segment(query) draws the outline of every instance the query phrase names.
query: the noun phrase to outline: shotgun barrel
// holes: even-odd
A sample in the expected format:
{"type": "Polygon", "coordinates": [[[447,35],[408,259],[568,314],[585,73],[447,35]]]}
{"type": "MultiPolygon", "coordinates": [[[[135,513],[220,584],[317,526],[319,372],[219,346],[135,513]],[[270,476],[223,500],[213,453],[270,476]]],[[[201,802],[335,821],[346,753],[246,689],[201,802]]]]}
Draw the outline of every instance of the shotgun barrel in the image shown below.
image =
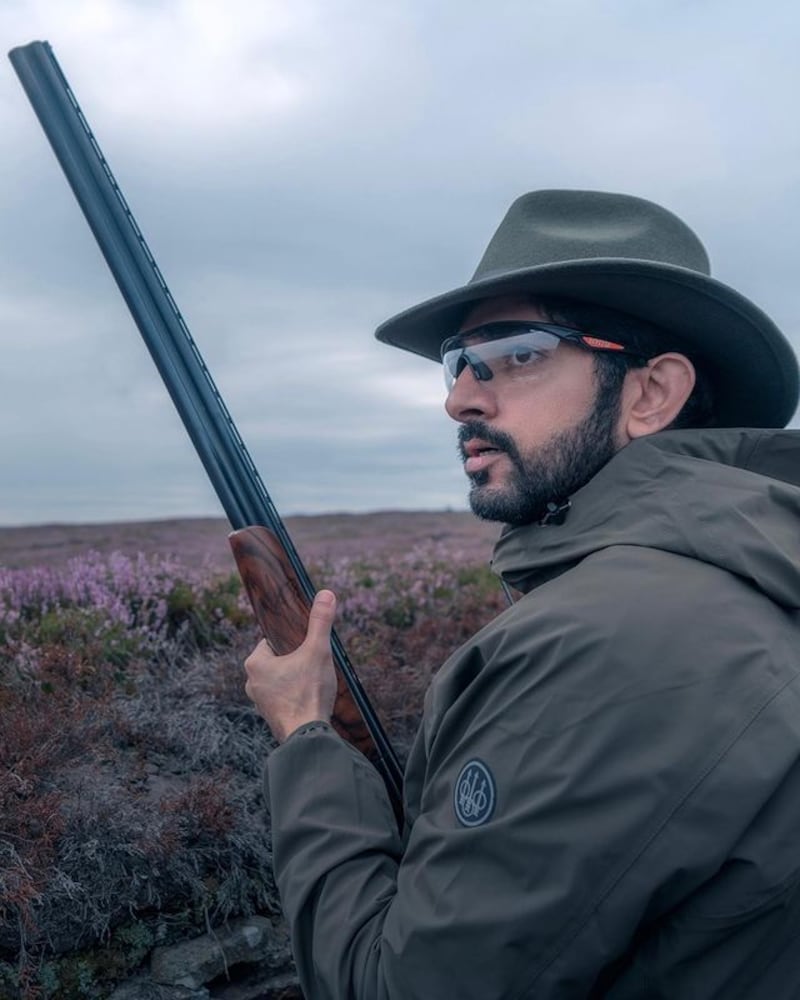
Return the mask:
{"type": "MultiPolygon", "coordinates": [[[[307,613],[316,591],[140,230],[48,42],[37,41],[12,49],[8,55],[200,458],[233,529],[230,542],[258,621],[276,653],[288,652],[304,636],[307,613]]],[[[333,720],[339,731],[370,758],[383,777],[396,814],[400,817],[403,769],[336,633],[330,643],[340,686],[333,720]]]]}

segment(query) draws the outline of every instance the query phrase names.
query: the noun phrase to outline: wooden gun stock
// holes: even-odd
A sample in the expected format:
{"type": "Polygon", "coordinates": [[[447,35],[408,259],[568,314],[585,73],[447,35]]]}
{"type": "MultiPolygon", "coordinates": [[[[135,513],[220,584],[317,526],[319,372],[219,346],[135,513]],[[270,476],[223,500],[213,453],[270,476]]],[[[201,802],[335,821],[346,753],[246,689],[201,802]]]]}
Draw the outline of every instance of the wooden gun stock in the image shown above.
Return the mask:
{"type": "MultiPolygon", "coordinates": [[[[237,567],[257,621],[268,644],[277,655],[289,654],[302,643],[306,635],[310,603],[303,590],[280,542],[273,532],[263,526],[250,526],[230,533],[228,537],[237,567]]],[[[374,763],[379,759],[377,748],[341,672],[337,669],[337,694],[331,723],[338,733],[358,749],[374,763]]]]}

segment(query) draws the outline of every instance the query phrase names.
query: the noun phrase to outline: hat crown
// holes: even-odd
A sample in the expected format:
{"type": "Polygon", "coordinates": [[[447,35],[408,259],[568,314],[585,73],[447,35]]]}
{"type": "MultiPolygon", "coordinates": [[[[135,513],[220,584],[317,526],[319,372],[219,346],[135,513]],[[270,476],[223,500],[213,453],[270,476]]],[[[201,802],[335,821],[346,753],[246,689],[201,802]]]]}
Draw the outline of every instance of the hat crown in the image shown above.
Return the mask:
{"type": "Polygon", "coordinates": [[[483,281],[501,274],[551,264],[590,259],[625,259],[649,261],[686,268],[706,275],[710,274],[709,258],[701,242],[691,229],[674,214],[650,201],[629,195],[590,191],[560,190],[540,190],[523,195],[512,204],[491,240],[470,282],[483,281]]]}

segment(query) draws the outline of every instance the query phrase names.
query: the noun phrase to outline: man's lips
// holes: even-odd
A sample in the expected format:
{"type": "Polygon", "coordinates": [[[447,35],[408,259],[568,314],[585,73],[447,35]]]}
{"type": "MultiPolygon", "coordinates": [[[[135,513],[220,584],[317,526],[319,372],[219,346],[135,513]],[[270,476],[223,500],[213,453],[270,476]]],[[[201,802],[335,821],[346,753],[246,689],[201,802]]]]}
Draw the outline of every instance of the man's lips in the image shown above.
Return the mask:
{"type": "Polygon", "coordinates": [[[478,439],[471,439],[462,445],[462,453],[465,459],[464,466],[465,472],[469,474],[480,472],[497,459],[500,455],[505,454],[503,450],[485,441],[478,439]]]}

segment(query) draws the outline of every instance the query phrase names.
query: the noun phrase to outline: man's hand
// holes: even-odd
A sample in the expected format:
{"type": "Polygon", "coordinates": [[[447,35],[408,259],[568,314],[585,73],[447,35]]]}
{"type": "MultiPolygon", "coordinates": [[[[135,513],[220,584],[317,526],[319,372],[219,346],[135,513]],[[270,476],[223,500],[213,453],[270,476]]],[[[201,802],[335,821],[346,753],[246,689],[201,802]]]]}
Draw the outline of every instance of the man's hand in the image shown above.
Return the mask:
{"type": "Polygon", "coordinates": [[[298,727],[308,722],[319,720],[330,721],[337,690],[337,683],[331,655],[330,636],[335,613],[336,599],[332,591],[322,590],[316,596],[310,612],[306,638],[296,650],[284,656],[276,656],[265,641],[261,641],[245,662],[248,679],[244,690],[268,724],[275,738],[282,743],[298,727]]]}

